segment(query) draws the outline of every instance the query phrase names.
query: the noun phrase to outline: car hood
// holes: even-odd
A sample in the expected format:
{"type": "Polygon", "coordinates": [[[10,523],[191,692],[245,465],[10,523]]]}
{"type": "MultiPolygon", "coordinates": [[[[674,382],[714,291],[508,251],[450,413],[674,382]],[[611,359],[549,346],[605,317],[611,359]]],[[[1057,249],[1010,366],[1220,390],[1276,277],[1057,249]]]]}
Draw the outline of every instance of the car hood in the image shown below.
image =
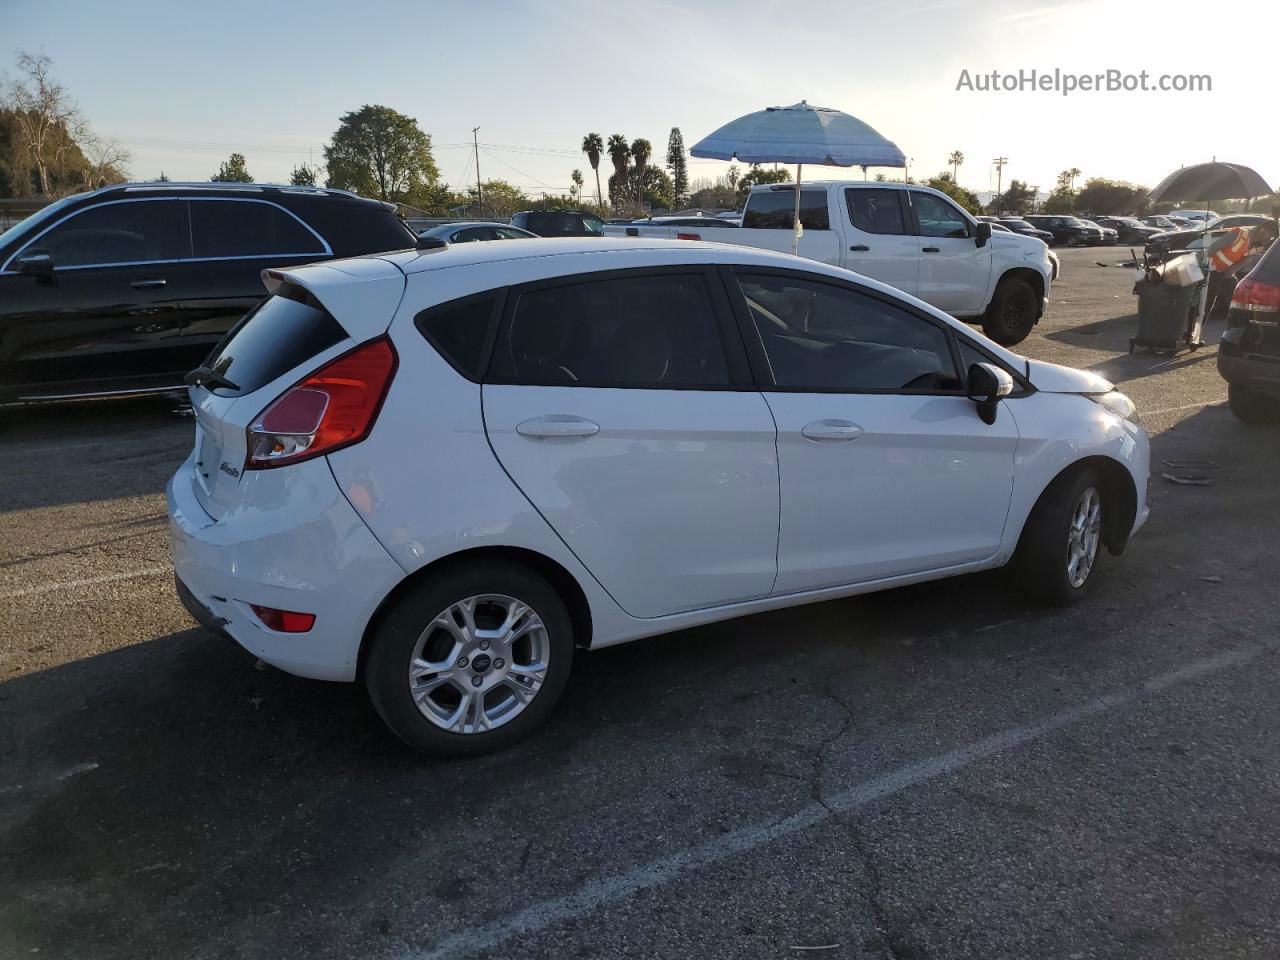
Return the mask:
{"type": "Polygon", "coordinates": [[[1036,237],[1012,232],[1006,233],[1001,231],[992,233],[991,241],[994,247],[1010,250],[1020,250],[1025,255],[1041,256],[1046,246],[1044,241],[1036,237]]]}
{"type": "Polygon", "coordinates": [[[1052,393],[1096,394],[1107,393],[1114,389],[1114,384],[1097,374],[1088,371],[1038,360],[1026,359],[1027,378],[1038,391],[1052,393]]]}

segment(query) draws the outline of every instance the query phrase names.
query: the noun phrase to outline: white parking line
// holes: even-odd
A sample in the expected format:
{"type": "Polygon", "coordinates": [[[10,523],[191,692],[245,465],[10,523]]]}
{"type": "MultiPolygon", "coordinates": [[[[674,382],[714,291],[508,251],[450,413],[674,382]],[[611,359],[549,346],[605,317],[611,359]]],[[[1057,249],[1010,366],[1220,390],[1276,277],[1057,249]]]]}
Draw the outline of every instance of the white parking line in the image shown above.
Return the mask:
{"type": "Polygon", "coordinates": [[[172,574],[173,567],[166,565],[158,565],[131,571],[67,581],[56,581],[39,585],[0,592],[0,601],[34,596],[108,583],[148,577],[153,577],[172,574]]]}
{"type": "Polygon", "coordinates": [[[908,765],[828,797],[826,804],[810,804],[786,819],[742,828],[701,845],[679,850],[662,859],[614,876],[595,879],[575,893],[537,903],[502,920],[449,935],[425,954],[408,954],[416,960],[447,960],[494,949],[516,934],[538,932],[564,921],[578,918],[642,890],[654,888],[677,879],[680,875],[779,840],[820,823],[837,814],[847,813],[910,788],[958,771],[990,757],[1047,736],[1075,724],[1173,687],[1255,659],[1265,651],[1257,647],[1219,654],[1068,708],[1036,723],[1009,728],[942,755],[908,765]]]}
{"type": "Polygon", "coordinates": [[[1226,403],[1225,399],[1187,404],[1151,410],[1140,409],[1138,413],[1142,416],[1154,416],[1160,414],[1203,407],[1220,405],[1226,403]]]}

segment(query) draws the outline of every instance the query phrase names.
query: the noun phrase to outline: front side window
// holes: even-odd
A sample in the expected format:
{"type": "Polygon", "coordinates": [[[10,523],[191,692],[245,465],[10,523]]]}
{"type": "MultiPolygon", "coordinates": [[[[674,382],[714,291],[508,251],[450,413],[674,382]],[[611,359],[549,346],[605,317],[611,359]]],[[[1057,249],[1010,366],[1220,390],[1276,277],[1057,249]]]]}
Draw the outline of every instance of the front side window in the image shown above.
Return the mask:
{"type": "Polygon", "coordinates": [[[739,284],[760,335],[777,387],[818,392],[957,392],[960,387],[945,330],[899,307],[844,287],[790,277],[739,274],[739,284]]]}
{"type": "Polygon", "coordinates": [[[693,273],[612,278],[531,290],[522,293],[495,351],[492,375],[497,379],[528,384],[667,388],[724,386],[731,383],[713,306],[703,275],[693,273]]]}
{"type": "Polygon", "coordinates": [[[871,189],[848,188],[845,192],[851,224],[865,233],[898,235],[906,233],[899,196],[900,191],[878,188],[871,189]]]}
{"type": "Polygon", "coordinates": [[[956,207],[938,197],[928,194],[912,191],[911,199],[918,220],[920,236],[947,238],[962,238],[969,236],[969,223],[956,207]]]}
{"type": "Polygon", "coordinates": [[[473,227],[456,232],[452,237],[450,242],[456,243],[478,241],[484,241],[496,239],[497,235],[493,228],[481,227],[473,227]]]}
{"type": "Polygon", "coordinates": [[[327,251],[321,239],[293,215],[270,203],[231,199],[221,200],[190,200],[191,231],[194,254],[196,258],[221,258],[267,256],[325,255],[327,251]]]}
{"type": "Polygon", "coordinates": [[[43,249],[50,254],[55,268],[177,260],[187,256],[187,228],[184,203],[179,200],[149,200],[101,204],[74,214],[31,243],[26,250],[43,249]]]}
{"type": "MultiPolygon", "coordinates": [[[[742,224],[742,228],[767,229],[794,229],[795,188],[755,191],[750,195],[742,224]]],[[[801,189],[801,223],[805,230],[830,230],[830,225],[826,189],[801,189]]]]}

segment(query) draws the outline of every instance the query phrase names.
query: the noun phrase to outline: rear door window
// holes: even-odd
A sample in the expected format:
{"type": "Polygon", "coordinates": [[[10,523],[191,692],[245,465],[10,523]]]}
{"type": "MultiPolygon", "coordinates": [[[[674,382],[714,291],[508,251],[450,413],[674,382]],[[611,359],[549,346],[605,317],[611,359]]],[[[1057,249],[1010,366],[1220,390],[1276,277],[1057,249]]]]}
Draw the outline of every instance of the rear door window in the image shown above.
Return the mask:
{"type": "MultiPolygon", "coordinates": [[[[742,228],[767,229],[794,229],[795,188],[753,191],[749,197],[742,224],[742,228]]],[[[826,189],[801,189],[801,225],[807,230],[830,230],[826,189]]]]}
{"type": "Polygon", "coordinates": [[[194,256],[198,258],[228,258],[239,257],[328,255],[328,249],[323,241],[297,217],[280,207],[264,201],[233,199],[202,199],[190,201],[191,228],[194,256]]]}
{"type": "Polygon", "coordinates": [[[415,325],[438,352],[460,373],[472,381],[479,381],[492,325],[496,320],[496,312],[501,299],[498,294],[486,294],[432,307],[415,316],[415,325]]]}
{"type": "Polygon", "coordinates": [[[49,252],[56,268],[109,265],[177,260],[189,255],[185,202],[178,200],[137,200],[133,201],[103,203],[72,215],[29,244],[27,250],[41,249],[49,252]]]}
{"type": "Polygon", "coordinates": [[[220,395],[233,395],[255,391],[347,338],[347,333],[314,297],[297,287],[285,286],[244,318],[215,349],[205,364],[236,385],[236,389],[218,387],[214,392],[220,395]]]}
{"type": "Polygon", "coordinates": [[[879,234],[902,234],[906,232],[899,195],[900,191],[878,188],[871,189],[857,188],[847,188],[845,194],[851,223],[856,228],[866,233],[879,234]]]}

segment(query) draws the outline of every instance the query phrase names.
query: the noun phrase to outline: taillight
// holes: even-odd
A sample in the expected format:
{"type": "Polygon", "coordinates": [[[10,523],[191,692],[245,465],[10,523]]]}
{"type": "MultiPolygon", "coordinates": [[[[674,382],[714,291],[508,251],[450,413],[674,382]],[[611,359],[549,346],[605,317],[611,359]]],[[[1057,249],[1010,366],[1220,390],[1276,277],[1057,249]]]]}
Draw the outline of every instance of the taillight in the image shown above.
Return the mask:
{"type": "Polygon", "coordinates": [[[252,611],[267,628],[277,632],[296,633],[306,633],[313,627],[316,618],[314,614],[281,610],[254,604],[250,604],[252,611]]]}
{"type": "Polygon", "coordinates": [[[676,239],[683,240],[700,240],[700,235],[696,233],[677,232],[676,239]]]}
{"type": "Polygon", "coordinates": [[[332,452],[363,440],[371,430],[396,369],[397,357],[388,339],[382,338],[368,342],[332,361],[289,389],[261,412],[248,427],[246,469],[264,469],[295,463],[332,452]]]}
{"type": "Polygon", "coordinates": [[[1246,277],[1237,284],[1230,304],[1231,308],[1251,312],[1280,312],[1280,287],[1254,278],[1246,277]]]}

